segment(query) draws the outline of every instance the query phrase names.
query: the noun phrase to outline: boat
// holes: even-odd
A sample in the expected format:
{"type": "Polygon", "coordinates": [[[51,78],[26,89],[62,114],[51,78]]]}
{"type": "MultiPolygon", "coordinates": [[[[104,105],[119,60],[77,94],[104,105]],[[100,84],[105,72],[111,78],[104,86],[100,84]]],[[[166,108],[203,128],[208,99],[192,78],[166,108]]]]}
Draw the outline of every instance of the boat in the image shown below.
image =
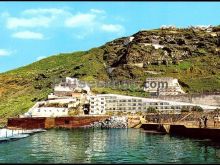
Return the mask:
{"type": "Polygon", "coordinates": [[[0,143],[3,142],[10,140],[10,138],[6,137],[0,137],[0,143]]]}
{"type": "Polygon", "coordinates": [[[14,135],[7,138],[13,139],[17,139],[24,138],[29,136],[29,134],[18,134],[14,135]]]}
{"type": "Polygon", "coordinates": [[[32,129],[33,133],[46,132],[46,130],[44,129],[33,129],[33,131],[32,129]]]}

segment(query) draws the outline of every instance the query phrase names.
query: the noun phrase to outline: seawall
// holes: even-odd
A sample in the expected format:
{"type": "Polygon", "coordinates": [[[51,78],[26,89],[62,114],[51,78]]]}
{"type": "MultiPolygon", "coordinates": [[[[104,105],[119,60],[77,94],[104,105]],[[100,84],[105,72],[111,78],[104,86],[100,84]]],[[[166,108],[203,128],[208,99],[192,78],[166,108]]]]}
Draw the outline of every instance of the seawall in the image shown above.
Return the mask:
{"type": "Polygon", "coordinates": [[[170,125],[170,132],[168,132],[172,135],[179,135],[192,138],[198,138],[207,139],[205,138],[219,140],[220,138],[220,129],[212,128],[188,128],[183,125],[170,125]]]}
{"type": "Polygon", "coordinates": [[[144,129],[145,130],[151,131],[155,131],[163,133],[170,133],[168,132],[167,131],[163,124],[151,123],[153,124],[142,124],[140,128],[144,129]]]}
{"type": "Polygon", "coordinates": [[[175,135],[187,137],[194,138],[208,139],[219,140],[220,138],[220,129],[214,128],[189,128],[183,125],[167,124],[166,124],[148,123],[146,124],[142,124],[141,128],[145,129],[144,130],[161,132],[163,133],[167,133],[171,135],[175,135]]]}
{"type": "Polygon", "coordinates": [[[25,118],[9,118],[7,123],[7,127],[19,128],[26,129],[35,129],[40,128],[44,129],[55,128],[76,128],[84,126],[89,125],[92,123],[104,120],[110,117],[108,116],[76,116],[72,117],[61,117],[49,118],[43,117],[25,118]]]}

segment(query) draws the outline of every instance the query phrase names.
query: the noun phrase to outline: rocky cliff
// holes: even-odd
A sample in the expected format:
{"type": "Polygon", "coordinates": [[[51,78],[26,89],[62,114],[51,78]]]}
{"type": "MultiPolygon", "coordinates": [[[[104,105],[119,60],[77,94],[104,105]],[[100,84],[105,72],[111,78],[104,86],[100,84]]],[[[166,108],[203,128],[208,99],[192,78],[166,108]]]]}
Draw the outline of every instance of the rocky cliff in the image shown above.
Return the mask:
{"type": "MultiPolygon", "coordinates": [[[[108,42],[102,46],[85,51],[64,54],[54,55],[23,67],[0,74],[0,124],[5,122],[7,117],[17,116],[25,112],[38,101],[46,99],[48,94],[52,92],[53,84],[60,81],[60,79],[67,77],[76,77],[81,80],[90,81],[106,81],[115,80],[119,81],[124,80],[137,81],[141,86],[147,77],[171,77],[178,78],[180,84],[187,93],[220,92],[220,25],[211,29],[188,28],[182,29],[170,28],[139,31],[133,35],[124,37],[108,42]]],[[[125,89],[100,88],[96,87],[92,92],[99,93],[112,93],[129,95],[147,97],[146,92],[140,91],[133,88],[125,89]]]]}

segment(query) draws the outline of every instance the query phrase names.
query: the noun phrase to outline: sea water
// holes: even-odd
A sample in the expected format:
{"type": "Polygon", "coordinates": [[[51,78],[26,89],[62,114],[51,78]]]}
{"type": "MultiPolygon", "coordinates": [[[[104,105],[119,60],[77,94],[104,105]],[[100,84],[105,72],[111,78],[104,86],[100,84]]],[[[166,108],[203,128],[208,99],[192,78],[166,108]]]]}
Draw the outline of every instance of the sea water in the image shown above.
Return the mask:
{"type": "Polygon", "coordinates": [[[207,139],[203,140],[172,136],[168,135],[154,134],[145,132],[140,129],[94,129],[73,129],[67,130],[53,129],[40,133],[15,141],[0,143],[0,163],[174,163],[220,163],[220,143],[211,141],[207,139]]]}

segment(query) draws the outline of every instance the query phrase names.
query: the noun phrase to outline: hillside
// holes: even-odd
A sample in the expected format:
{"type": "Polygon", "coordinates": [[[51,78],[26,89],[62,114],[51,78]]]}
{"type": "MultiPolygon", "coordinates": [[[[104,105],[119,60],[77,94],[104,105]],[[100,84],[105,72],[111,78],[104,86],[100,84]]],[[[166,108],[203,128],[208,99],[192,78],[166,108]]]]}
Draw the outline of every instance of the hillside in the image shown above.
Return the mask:
{"type": "MultiPolygon", "coordinates": [[[[107,43],[103,46],[86,51],[55,55],[23,67],[0,74],[0,122],[4,123],[7,117],[18,115],[25,112],[37,101],[45,99],[48,94],[52,91],[52,85],[67,76],[76,77],[86,81],[95,80],[107,81],[112,80],[139,80],[141,84],[146,77],[163,76],[170,76],[178,78],[185,91],[189,93],[214,92],[220,92],[220,27],[214,27],[211,33],[202,30],[190,29],[158,29],[146,31],[140,31],[131,36],[117,39],[107,43]],[[153,72],[158,74],[151,74],[153,72]]],[[[126,90],[119,90],[107,88],[95,88],[93,92],[104,93],[117,93],[141,96],[148,96],[148,94],[141,91],[136,91],[132,89],[126,90]]]]}

